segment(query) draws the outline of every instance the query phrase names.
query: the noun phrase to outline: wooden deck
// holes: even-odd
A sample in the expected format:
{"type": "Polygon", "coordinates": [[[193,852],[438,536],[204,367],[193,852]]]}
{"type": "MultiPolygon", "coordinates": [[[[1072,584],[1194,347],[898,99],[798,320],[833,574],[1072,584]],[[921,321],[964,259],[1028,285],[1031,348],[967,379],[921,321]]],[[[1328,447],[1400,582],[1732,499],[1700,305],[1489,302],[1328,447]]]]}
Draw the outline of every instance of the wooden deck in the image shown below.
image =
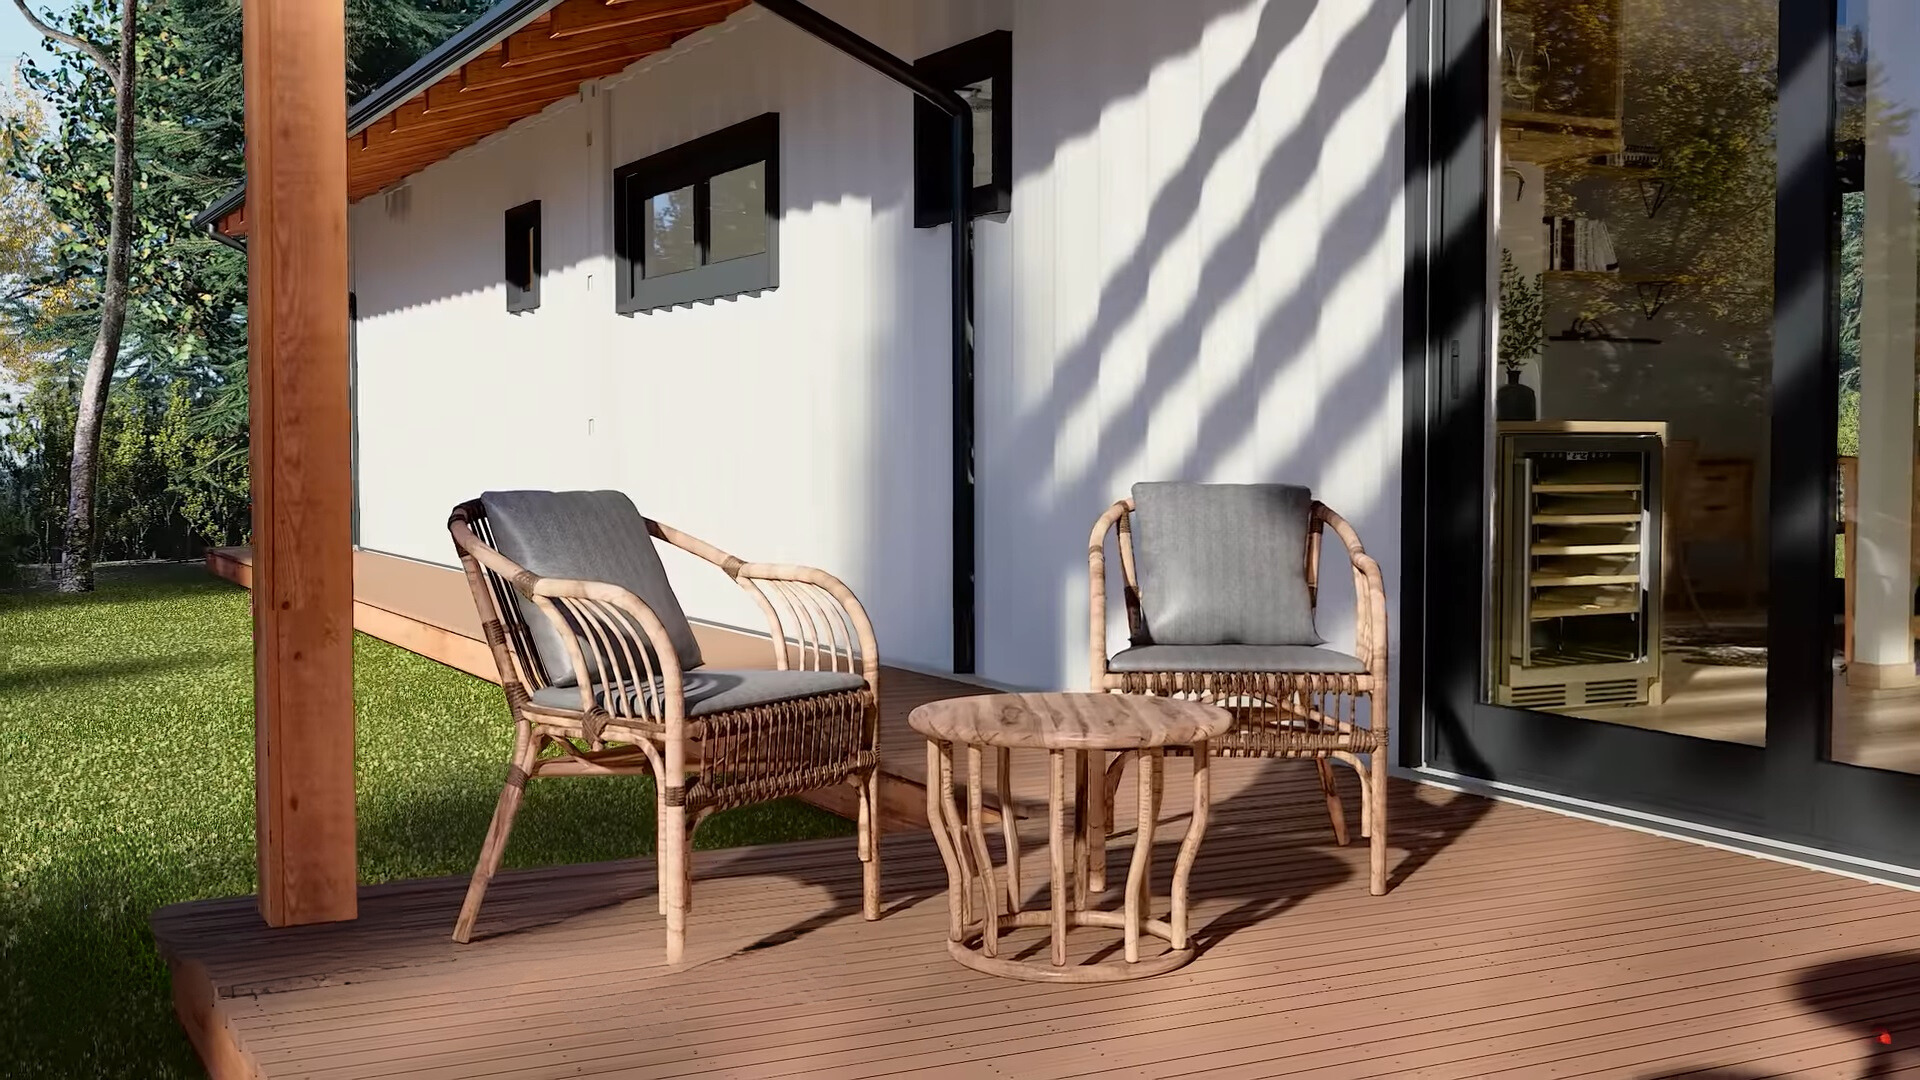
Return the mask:
{"type": "MultiPolygon", "coordinates": [[[[687,964],[666,970],[651,865],[642,861],[512,872],[495,880],[475,943],[458,947],[448,939],[465,880],[439,878],[363,888],[358,922],[275,931],[263,927],[249,898],[170,906],[153,917],[182,1016],[217,1076],[322,1077],[1024,1076],[1603,1077],[1920,1076],[1920,895],[1510,805],[1397,782],[1392,794],[1394,889],[1382,899],[1366,895],[1365,847],[1334,848],[1312,767],[1292,762],[1230,761],[1216,766],[1216,815],[1192,882],[1202,955],[1182,972],[1125,986],[1015,984],[966,971],[946,956],[944,876],[928,833],[902,830],[884,841],[887,917],[861,921],[851,839],[698,854],[687,964]]],[[[1029,892],[1044,888],[1042,821],[1025,821],[1029,892]]],[[[892,685],[890,715],[904,714],[904,695],[966,688],[930,680],[892,685]]],[[[1166,818],[1179,819],[1189,798],[1184,766],[1170,768],[1166,818]]],[[[904,765],[922,749],[889,725],[889,748],[904,765]]],[[[1016,773],[1023,807],[1040,795],[1031,761],[1016,773]]],[[[1077,957],[1110,944],[1100,931],[1076,931],[1077,957]]],[[[1165,886],[1176,838],[1163,833],[1156,878],[1165,886]]]]}
{"type": "MultiPolygon", "coordinates": [[[[965,970],[945,955],[945,879],[929,834],[907,826],[923,813],[924,746],[903,724],[914,704],[980,688],[892,668],[883,676],[884,749],[894,831],[883,843],[888,914],[876,924],[858,918],[859,873],[851,839],[697,854],[687,964],[666,970],[651,863],[640,861],[511,872],[496,878],[473,945],[448,940],[466,880],[449,878],[363,887],[357,922],[275,931],[263,927],[251,898],[181,904],[155,913],[154,935],[173,972],[177,1010],[216,1077],[957,1076],[1665,1077],[1920,1076],[1920,895],[1538,811],[1395,782],[1392,811],[1392,892],[1367,896],[1364,846],[1333,847],[1313,768],[1296,762],[1226,761],[1215,766],[1216,814],[1192,882],[1201,957],[1175,974],[1124,986],[1014,984],[965,970]]],[[[1041,769],[1030,759],[1015,769],[1030,895],[1045,888],[1041,769]]],[[[1156,877],[1164,887],[1189,793],[1183,764],[1170,771],[1156,877]]],[[[1112,946],[1108,935],[1077,930],[1075,958],[1112,946]]],[[[425,610],[403,612],[407,624],[436,625],[425,610]]],[[[1355,785],[1341,776],[1355,823],[1355,785]]],[[[1133,813],[1124,787],[1117,821],[1133,813]]]]}

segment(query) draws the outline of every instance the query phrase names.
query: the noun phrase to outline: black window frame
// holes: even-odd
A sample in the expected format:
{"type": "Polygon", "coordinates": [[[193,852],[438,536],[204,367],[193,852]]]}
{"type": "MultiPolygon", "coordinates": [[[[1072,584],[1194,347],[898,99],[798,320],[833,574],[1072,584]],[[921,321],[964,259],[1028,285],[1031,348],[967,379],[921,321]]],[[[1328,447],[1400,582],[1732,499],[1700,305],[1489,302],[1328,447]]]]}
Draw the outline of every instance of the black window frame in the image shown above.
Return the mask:
{"type": "MultiPolygon", "coordinates": [[[[1013,116],[1012,33],[1005,30],[996,30],[918,59],[915,68],[940,86],[957,91],[976,82],[992,80],[991,181],[974,187],[970,194],[970,211],[973,217],[1008,214],[1012,204],[1012,120],[1013,116]]],[[[915,161],[915,226],[924,229],[948,223],[951,218],[950,178],[951,118],[930,103],[916,97],[914,129],[915,161]]]]}
{"type": "Polygon", "coordinates": [[[771,290],[778,287],[780,196],[779,113],[770,112],[616,168],[613,178],[617,313],[629,315],[771,290]],[[711,232],[709,183],[715,177],[755,163],[764,163],[766,251],[713,263],[707,262],[711,232]],[[645,219],[636,209],[653,196],[690,186],[694,188],[695,267],[651,279],[644,276],[644,242],[638,233],[645,219]]]}
{"type": "Polygon", "coordinates": [[[1851,181],[1836,125],[1834,49],[1838,27],[1833,0],[1778,0],[1778,61],[1769,435],[1767,650],[1764,744],[1759,746],[1486,704],[1481,695],[1489,517],[1457,507],[1485,507],[1492,420],[1493,339],[1490,315],[1491,198],[1500,189],[1489,152],[1494,0],[1417,0],[1409,7],[1407,423],[1402,592],[1402,766],[1443,783],[1636,826],[1648,825],[1710,843],[1910,884],[1920,882],[1920,776],[1834,760],[1833,628],[1840,582],[1833,574],[1837,492],[1839,197],[1851,181]]]}
{"type": "Polygon", "coordinates": [[[503,278],[505,285],[507,312],[515,314],[524,314],[538,309],[541,302],[541,281],[543,270],[543,251],[541,203],[536,199],[508,209],[504,216],[505,225],[503,278]]]}

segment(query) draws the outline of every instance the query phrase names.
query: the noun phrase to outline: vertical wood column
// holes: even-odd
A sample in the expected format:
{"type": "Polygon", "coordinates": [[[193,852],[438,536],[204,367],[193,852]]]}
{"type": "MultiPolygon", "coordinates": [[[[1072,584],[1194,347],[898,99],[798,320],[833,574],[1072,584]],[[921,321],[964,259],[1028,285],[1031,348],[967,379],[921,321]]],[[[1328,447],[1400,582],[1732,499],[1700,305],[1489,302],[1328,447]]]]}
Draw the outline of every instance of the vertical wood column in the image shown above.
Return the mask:
{"type": "Polygon", "coordinates": [[[249,371],[253,513],[257,856],[261,913],[273,927],[348,919],[356,916],[351,523],[344,8],[342,0],[244,0],[244,73],[249,235],[249,371]]]}

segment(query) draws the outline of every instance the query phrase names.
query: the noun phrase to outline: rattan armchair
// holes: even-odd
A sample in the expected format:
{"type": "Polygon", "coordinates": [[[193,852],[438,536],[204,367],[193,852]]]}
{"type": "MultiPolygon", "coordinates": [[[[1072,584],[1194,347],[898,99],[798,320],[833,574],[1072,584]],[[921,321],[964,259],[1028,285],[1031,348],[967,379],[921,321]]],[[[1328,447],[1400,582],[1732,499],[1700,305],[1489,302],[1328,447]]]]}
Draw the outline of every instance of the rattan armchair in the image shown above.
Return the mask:
{"type": "MultiPolygon", "coordinates": [[[[696,538],[639,515],[618,492],[516,493],[483,496],[455,507],[448,523],[500,675],[516,731],[512,759],[453,937],[469,941],[489,881],[498,867],[527,781],[542,776],[652,774],[657,782],[659,906],[667,921],[667,962],[680,961],[691,902],[690,840],[699,823],[712,812],[848,783],[858,789],[858,856],[863,864],[863,915],[876,920],[880,913],[878,832],[878,650],[868,617],[852,591],[828,573],[807,567],[744,562],[696,538]],[[581,499],[599,499],[616,527],[630,514],[638,544],[627,552],[659,565],[651,541],[662,541],[717,566],[751,595],[768,622],[772,652],[770,670],[718,671],[700,666],[691,631],[669,591],[644,601],[635,589],[604,581],[541,575],[501,553],[488,504],[498,513],[507,496],[534,496],[539,507],[580,505],[581,499]]],[[[570,565],[576,568],[605,557],[591,549],[570,565]]]]}
{"type": "MultiPolygon", "coordinates": [[[[1358,774],[1362,799],[1360,834],[1370,842],[1370,893],[1381,896],[1386,890],[1388,703],[1388,634],[1385,591],[1380,569],[1347,521],[1300,489],[1295,489],[1306,504],[1302,574],[1308,618],[1317,605],[1323,533],[1330,530],[1347,550],[1357,599],[1356,639],[1352,655],[1312,645],[1263,646],[1231,643],[1165,645],[1156,642],[1144,608],[1135,544],[1135,499],[1117,501],[1094,525],[1089,544],[1091,681],[1093,690],[1197,698],[1228,708],[1235,720],[1229,733],[1212,744],[1213,757],[1311,758],[1316,764],[1337,844],[1348,843],[1347,824],[1330,763],[1344,763],[1358,774]],[[1111,656],[1108,651],[1106,543],[1110,534],[1116,538],[1131,647],[1111,656]],[[1367,703],[1365,726],[1359,723],[1362,700],[1367,703]]],[[[1105,778],[1089,777],[1100,827],[1111,831],[1111,803],[1128,758],[1122,755],[1108,765],[1105,778]]],[[[1097,846],[1090,874],[1094,888],[1104,885],[1104,860],[1097,846]]]]}

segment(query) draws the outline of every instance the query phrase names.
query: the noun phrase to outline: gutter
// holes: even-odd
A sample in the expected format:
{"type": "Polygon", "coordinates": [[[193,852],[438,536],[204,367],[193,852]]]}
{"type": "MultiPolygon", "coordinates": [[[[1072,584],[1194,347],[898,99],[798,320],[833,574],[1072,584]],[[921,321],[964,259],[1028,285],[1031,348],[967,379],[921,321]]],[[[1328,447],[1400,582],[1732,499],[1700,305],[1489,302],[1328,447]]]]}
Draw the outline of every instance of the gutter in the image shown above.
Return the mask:
{"type": "Polygon", "coordinates": [[[971,209],[973,132],[971,107],[956,93],[930,81],[914,67],[798,0],[755,0],[760,5],[805,32],[909,90],[945,113],[952,121],[950,188],[951,238],[952,525],[952,606],[953,672],[973,675],[976,662],[976,546],[974,360],[973,233],[971,209]]]}
{"type": "MultiPolygon", "coordinates": [[[[502,0],[430,52],[351,106],[347,119],[349,139],[386,116],[428,86],[474,58],[559,4],[562,0],[502,0]]],[[[244,251],[244,244],[217,233],[217,222],[245,203],[246,185],[242,182],[192,219],[192,227],[209,230],[225,242],[244,251]]]]}

